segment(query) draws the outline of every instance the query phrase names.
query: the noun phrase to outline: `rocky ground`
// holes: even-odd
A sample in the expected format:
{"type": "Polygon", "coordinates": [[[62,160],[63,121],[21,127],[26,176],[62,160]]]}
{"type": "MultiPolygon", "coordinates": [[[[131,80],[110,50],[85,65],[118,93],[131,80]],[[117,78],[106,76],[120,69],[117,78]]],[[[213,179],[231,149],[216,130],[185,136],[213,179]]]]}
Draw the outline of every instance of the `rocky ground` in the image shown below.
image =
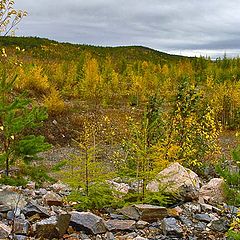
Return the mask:
{"type": "MultiPolygon", "coordinates": [[[[173,178],[177,184],[170,184],[169,189],[179,190],[179,204],[170,208],[159,206],[140,204],[125,207],[117,210],[109,209],[97,214],[92,212],[80,212],[75,210],[74,205],[64,202],[64,197],[68,195],[71,190],[65,185],[61,183],[54,184],[45,188],[36,189],[34,183],[29,183],[26,188],[6,186],[0,186],[0,239],[15,239],[19,240],[30,239],[60,239],[107,240],[129,240],[186,239],[190,240],[199,239],[226,239],[226,233],[232,220],[237,214],[238,208],[233,206],[229,206],[224,203],[224,198],[221,187],[223,180],[217,178],[212,180],[207,184],[202,187],[197,175],[189,170],[184,168],[179,164],[174,164],[159,174],[157,179],[147,186],[149,191],[153,191],[160,178],[170,172],[168,182],[171,182],[173,178]]],[[[123,183],[119,183],[112,181],[112,185],[117,189],[123,192],[127,192],[130,187],[123,183]]]]}

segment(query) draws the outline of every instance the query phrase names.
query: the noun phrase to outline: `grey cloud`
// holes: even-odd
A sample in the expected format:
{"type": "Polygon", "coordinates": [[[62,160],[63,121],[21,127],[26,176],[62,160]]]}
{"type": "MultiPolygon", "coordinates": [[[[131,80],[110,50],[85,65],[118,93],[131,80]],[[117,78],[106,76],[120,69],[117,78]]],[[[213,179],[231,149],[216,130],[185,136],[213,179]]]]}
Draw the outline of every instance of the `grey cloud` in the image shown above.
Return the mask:
{"type": "Polygon", "coordinates": [[[26,35],[46,37],[61,41],[101,45],[142,45],[169,52],[176,51],[182,51],[201,50],[207,52],[207,50],[218,52],[224,49],[234,49],[237,55],[240,50],[239,41],[240,35],[238,29],[240,22],[240,5],[238,0],[173,0],[83,0],[70,0],[66,1],[62,0],[19,0],[16,7],[25,9],[29,12],[29,16],[20,24],[19,28],[18,35],[26,35]]]}

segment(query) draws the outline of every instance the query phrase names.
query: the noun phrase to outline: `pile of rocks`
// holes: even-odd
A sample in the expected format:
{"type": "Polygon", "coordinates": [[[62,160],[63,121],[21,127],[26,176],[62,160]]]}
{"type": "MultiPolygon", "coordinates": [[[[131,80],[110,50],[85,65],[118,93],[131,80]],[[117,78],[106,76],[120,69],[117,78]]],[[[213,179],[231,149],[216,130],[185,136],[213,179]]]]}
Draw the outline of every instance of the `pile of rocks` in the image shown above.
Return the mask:
{"type": "MultiPolygon", "coordinates": [[[[97,215],[91,212],[79,212],[63,202],[63,197],[69,193],[68,187],[62,184],[55,184],[47,188],[35,189],[34,183],[30,183],[25,189],[18,187],[0,186],[0,239],[15,239],[19,240],[30,239],[57,239],[112,240],[116,239],[120,240],[173,239],[225,239],[225,234],[229,227],[230,220],[237,214],[238,210],[236,207],[227,205],[223,203],[224,199],[219,188],[221,179],[213,179],[207,185],[200,187],[197,179],[189,181],[184,180],[184,188],[180,182],[180,175],[174,187],[174,191],[179,188],[179,198],[183,200],[180,205],[170,208],[144,204],[139,204],[130,206],[117,210],[113,210],[97,215]],[[218,195],[211,195],[213,192],[218,195]],[[192,194],[189,189],[194,192],[192,194]]],[[[153,186],[156,192],[156,188],[152,182],[148,187],[153,186]]],[[[188,176],[194,176],[186,169],[188,176]]],[[[181,169],[179,165],[174,166],[181,169]]],[[[184,176],[182,169],[181,176],[184,176]]],[[[158,184],[157,179],[154,183],[158,184]]]]}

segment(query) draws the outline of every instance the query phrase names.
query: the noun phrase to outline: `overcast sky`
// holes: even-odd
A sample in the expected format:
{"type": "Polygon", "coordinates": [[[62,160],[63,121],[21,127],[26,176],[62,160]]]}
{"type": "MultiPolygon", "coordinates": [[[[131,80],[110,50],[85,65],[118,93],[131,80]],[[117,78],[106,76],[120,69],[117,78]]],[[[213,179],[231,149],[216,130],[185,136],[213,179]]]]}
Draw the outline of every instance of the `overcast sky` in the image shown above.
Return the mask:
{"type": "Polygon", "coordinates": [[[229,56],[236,56],[240,55],[240,0],[15,0],[16,4],[16,8],[27,10],[28,16],[20,23],[16,32],[18,36],[35,36],[44,37],[58,41],[106,46],[133,45],[142,45],[165,52],[192,56],[206,55],[211,57],[220,56],[225,53],[229,56]]]}

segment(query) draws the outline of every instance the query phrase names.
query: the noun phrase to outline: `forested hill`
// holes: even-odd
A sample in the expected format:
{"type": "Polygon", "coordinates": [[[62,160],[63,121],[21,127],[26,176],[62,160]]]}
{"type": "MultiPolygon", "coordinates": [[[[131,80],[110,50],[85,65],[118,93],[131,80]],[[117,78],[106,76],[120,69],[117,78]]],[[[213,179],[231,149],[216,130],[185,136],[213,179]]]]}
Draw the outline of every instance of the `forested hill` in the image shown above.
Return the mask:
{"type": "Polygon", "coordinates": [[[0,37],[0,46],[3,47],[17,46],[24,49],[33,51],[34,55],[40,55],[44,57],[42,51],[49,47],[48,57],[54,58],[67,59],[73,60],[78,59],[82,52],[86,51],[91,53],[94,57],[98,58],[105,58],[108,56],[118,62],[123,60],[128,61],[150,61],[154,63],[158,63],[175,62],[177,61],[188,58],[183,56],[177,55],[173,55],[162,52],[145,47],[141,46],[128,46],[110,47],[106,47],[87,45],[76,44],[66,43],[61,43],[51,40],[43,38],[33,37],[0,37]]]}
{"type": "Polygon", "coordinates": [[[239,91],[240,83],[240,58],[230,59],[225,58],[214,61],[203,58],[190,58],[181,56],[171,55],[144,47],[137,46],[119,47],[103,47],[64,43],[60,43],[51,40],[31,37],[0,37],[0,46],[2,53],[0,60],[0,71],[5,71],[9,79],[17,76],[14,88],[19,92],[28,92],[30,97],[37,99],[37,103],[45,106],[48,110],[49,116],[69,115],[80,112],[80,108],[88,111],[91,105],[93,110],[97,107],[107,109],[126,109],[134,106],[142,110],[152,96],[163,101],[163,106],[171,112],[178,95],[182,91],[181,84],[184,83],[186,88],[195,89],[201,97],[201,105],[209,105],[214,112],[216,120],[230,128],[240,127],[240,95],[239,91]]]}

